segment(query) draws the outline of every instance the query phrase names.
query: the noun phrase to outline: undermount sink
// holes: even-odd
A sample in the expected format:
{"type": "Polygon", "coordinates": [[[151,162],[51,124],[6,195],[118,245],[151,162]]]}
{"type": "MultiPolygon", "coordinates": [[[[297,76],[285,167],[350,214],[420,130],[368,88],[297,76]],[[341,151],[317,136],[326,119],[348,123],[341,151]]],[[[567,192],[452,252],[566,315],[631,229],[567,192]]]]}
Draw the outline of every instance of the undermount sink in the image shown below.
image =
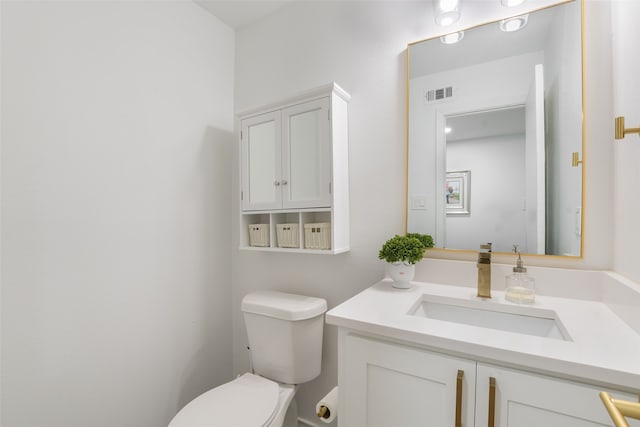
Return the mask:
{"type": "Polygon", "coordinates": [[[423,294],[406,314],[432,319],[529,335],[571,341],[571,338],[554,311],[540,308],[525,306],[518,306],[496,303],[489,300],[472,299],[468,300],[425,294],[423,294]]]}

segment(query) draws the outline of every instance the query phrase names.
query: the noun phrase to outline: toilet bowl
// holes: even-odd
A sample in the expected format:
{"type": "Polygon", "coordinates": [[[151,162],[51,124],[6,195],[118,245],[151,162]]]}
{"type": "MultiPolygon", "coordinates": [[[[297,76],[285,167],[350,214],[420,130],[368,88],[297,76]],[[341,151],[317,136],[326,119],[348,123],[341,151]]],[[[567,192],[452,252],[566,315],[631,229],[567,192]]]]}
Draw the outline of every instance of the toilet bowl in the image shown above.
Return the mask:
{"type": "Polygon", "coordinates": [[[282,426],[290,404],[295,394],[295,386],[278,383],[251,373],[247,373],[234,380],[206,392],[199,396],[184,407],[174,418],[168,427],[203,427],[222,426],[245,427],[278,427],[282,426]]]}
{"type": "Polygon", "coordinates": [[[262,291],[245,295],[241,308],[245,319],[252,363],[255,373],[247,373],[226,384],[221,385],[198,396],[179,411],[170,423],[168,427],[210,427],[214,426],[253,427],[295,427],[297,423],[297,408],[294,398],[297,385],[312,380],[320,374],[324,317],[327,305],[324,299],[270,291],[262,291]]]}

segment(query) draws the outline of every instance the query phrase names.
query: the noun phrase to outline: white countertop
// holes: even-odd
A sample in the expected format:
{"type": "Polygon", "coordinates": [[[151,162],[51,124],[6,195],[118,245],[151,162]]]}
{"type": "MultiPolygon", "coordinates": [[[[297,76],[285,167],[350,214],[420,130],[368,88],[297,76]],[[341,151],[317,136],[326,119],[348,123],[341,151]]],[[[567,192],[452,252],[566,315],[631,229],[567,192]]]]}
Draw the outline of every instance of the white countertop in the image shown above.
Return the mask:
{"type": "MultiPolygon", "coordinates": [[[[634,391],[640,390],[640,336],[603,302],[536,295],[535,304],[521,306],[540,308],[554,311],[570,336],[571,341],[527,335],[417,316],[407,314],[416,302],[425,294],[470,300],[484,301],[476,297],[476,288],[413,282],[411,289],[403,290],[392,288],[390,280],[383,280],[329,311],[325,316],[328,324],[364,333],[420,345],[433,349],[465,356],[471,359],[506,365],[554,375],[634,391]]],[[[493,291],[490,303],[518,306],[505,300],[503,292],[493,291]]]]}

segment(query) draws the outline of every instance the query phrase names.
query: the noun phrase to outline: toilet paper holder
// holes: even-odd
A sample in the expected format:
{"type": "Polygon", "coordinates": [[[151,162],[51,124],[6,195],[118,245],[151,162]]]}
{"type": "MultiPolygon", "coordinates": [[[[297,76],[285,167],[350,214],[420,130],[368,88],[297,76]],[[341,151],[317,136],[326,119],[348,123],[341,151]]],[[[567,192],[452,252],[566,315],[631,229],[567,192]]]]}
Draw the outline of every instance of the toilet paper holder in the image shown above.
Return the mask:
{"type": "Polygon", "coordinates": [[[320,418],[328,419],[329,418],[331,414],[330,410],[327,406],[321,405],[320,408],[317,413],[317,416],[320,418]]]}
{"type": "Polygon", "coordinates": [[[316,413],[319,419],[324,423],[331,423],[337,418],[338,414],[338,387],[336,386],[316,404],[316,413]]]}

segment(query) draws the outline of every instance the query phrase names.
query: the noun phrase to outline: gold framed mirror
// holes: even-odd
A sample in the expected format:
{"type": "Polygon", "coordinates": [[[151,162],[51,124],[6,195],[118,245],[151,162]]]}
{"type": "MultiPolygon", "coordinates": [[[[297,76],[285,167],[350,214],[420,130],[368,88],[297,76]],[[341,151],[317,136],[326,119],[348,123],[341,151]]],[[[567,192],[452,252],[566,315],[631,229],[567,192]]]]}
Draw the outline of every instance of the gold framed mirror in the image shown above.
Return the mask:
{"type": "Polygon", "coordinates": [[[517,31],[505,31],[507,20],[491,22],[463,30],[459,42],[450,45],[443,35],[411,43],[407,47],[407,146],[406,231],[433,235],[436,248],[447,250],[477,250],[481,243],[492,242],[495,252],[509,252],[516,244],[524,254],[583,257],[584,136],[583,41],[583,0],[571,0],[528,13],[524,27],[517,31]]]}

